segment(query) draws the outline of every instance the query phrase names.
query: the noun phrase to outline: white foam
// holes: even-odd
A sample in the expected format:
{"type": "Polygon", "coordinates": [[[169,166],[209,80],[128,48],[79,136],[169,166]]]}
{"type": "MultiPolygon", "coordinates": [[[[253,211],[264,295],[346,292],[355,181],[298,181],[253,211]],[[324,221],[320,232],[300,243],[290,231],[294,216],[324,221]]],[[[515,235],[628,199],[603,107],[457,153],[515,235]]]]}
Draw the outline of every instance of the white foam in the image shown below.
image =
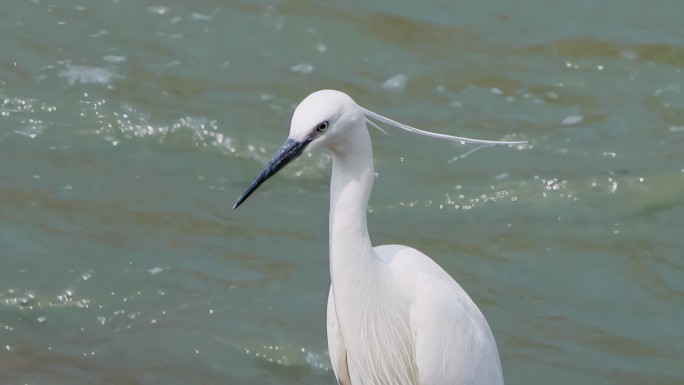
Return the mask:
{"type": "Polygon", "coordinates": [[[301,63],[291,67],[290,70],[291,71],[295,73],[303,74],[303,75],[311,73],[314,69],[312,65],[308,63],[301,63]]]}
{"type": "Polygon", "coordinates": [[[82,83],[83,84],[109,84],[114,76],[114,73],[105,68],[73,65],[67,65],[67,69],[59,73],[59,76],[68,80],[70,84],[82,83]]]}
{"type": "Polygon", "coordinates": [[[408,79],[409,78],[402,74],[399,74],[389,79],[383,83],[382,88],[388,90],[395,90],[404,89],[406,86],[408,79]]]}

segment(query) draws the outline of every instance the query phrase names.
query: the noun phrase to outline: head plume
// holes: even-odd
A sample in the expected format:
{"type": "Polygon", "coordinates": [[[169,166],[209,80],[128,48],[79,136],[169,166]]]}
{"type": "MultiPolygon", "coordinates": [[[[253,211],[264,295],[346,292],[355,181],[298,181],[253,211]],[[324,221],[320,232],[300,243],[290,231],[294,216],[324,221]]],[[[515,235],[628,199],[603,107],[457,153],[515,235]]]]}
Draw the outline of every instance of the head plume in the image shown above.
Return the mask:
{"type": "Polygon", "coordinates": [[[384,132],[372,119],[403,130],[416,134],[434,138],[456,141],[462,144],[470,143],[482,146],[503,145],[522,145],[528,143],[525,141],[504,141],[482,140],[436,133],[431,132],[419,129],[396,121],[364,108],[359,106],[363,113],[368,123],[384,132]]]}

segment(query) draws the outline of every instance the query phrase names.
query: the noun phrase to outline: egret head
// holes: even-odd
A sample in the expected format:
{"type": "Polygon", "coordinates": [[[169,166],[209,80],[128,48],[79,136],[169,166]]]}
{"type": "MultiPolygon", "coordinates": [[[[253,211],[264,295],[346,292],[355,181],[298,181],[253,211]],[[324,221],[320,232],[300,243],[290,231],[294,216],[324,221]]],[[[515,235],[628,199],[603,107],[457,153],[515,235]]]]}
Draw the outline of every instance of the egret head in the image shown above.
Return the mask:
{"type": "Polygon", "coordinates": [[[298,157],[306,150],[311,150],[320,146],[328,147],[333,146],[335,142],[340,140],[352,128],[365,128],[363,111],[348,95],[342,92],[333,90],[322,90],[313,93],[306,97],[296,108],[292,117],[288,138],[280,149],[262,172],[238,199],[233,207],[236,208],[244,202],[260,185],[290,162],[298,157]]]}
{"type": "Polygon", "coordinates": [[[419,135],[458,142],[462,144],[470,143],[485,147],[499,144],[510,145],[524,145],[525,141],[498,141],[474,139],[430,132],[422,130],[400,123],[357,105],[349,96],[342,92],[333,90],[321,90],[311,94],[302,101],[295,110],[292,119],[288,138],[263,171],[237,200],[233,208],[237,208],[265,181],[306,150],[311,150],[317,147],[322,146],[332,150],[350,145],[346,138],[358,138],[357,130],[366,130],[365,121],[381,130],[371,119],[419,135]]]}
{"type": "Polygon", "coordinates": [[[296,108],[292,117],[288,139],[305,144],[307,150],[311,150],[318,147],[332,145],[335,140],[341,138],[351,127],[359,127],[358,123],[364,120],[363,112],[348,95],[342,92],[333,90],[322,90],[313,93],[306,97],[296,108]]]}

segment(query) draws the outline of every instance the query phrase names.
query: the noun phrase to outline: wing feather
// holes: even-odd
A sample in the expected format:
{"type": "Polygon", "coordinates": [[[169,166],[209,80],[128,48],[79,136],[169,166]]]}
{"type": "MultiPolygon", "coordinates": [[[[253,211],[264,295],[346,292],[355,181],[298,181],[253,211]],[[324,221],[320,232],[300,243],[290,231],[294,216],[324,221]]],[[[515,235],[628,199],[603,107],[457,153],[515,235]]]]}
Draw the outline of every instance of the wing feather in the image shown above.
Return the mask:
{"type": "Polygon", "coordinates": [[[382,260],[389,264],[398,286],[408,299],[411,332],[414,339],[415,359],[420,385],[449,385],[458,384],[503,385],[503,380],[497,348],[491,331],[483,315],[465,291],[438,265],[427,256],[414,249],[403,246],[392,245],[375,248],[382,260]]]}

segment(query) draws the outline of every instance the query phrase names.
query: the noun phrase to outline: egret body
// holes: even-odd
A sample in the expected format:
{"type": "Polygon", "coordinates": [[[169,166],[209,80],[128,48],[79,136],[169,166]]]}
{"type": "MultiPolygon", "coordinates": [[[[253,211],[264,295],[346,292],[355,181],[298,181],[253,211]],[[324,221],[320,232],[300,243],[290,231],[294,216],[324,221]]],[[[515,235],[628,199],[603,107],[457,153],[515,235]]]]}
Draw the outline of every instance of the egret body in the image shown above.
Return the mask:
{"type": "Polygon", "coordinates": [[[366,210],[374,179],[374,170],[371,143],[366,123],[371,118],[420,134],[486,145],[514,142],[483,141],[430,133],[403,125],[358,106],[349,96],[339,91],[325,90],[313,93],[303,100],[295,110],[286,142],[263,171],[236,202],[235,209],[262,183],[305,150],[322,147],[331,153],[333,161],[330,192],[329,245],[331,283],[327,309],[327,334],[330,359],[338,383],[342,385],[503,385],[501,366],[494,337],[482,313],[457,282],[428,256],[410,247],[397,245],[372,246],[367,229],[366,210]]]}

